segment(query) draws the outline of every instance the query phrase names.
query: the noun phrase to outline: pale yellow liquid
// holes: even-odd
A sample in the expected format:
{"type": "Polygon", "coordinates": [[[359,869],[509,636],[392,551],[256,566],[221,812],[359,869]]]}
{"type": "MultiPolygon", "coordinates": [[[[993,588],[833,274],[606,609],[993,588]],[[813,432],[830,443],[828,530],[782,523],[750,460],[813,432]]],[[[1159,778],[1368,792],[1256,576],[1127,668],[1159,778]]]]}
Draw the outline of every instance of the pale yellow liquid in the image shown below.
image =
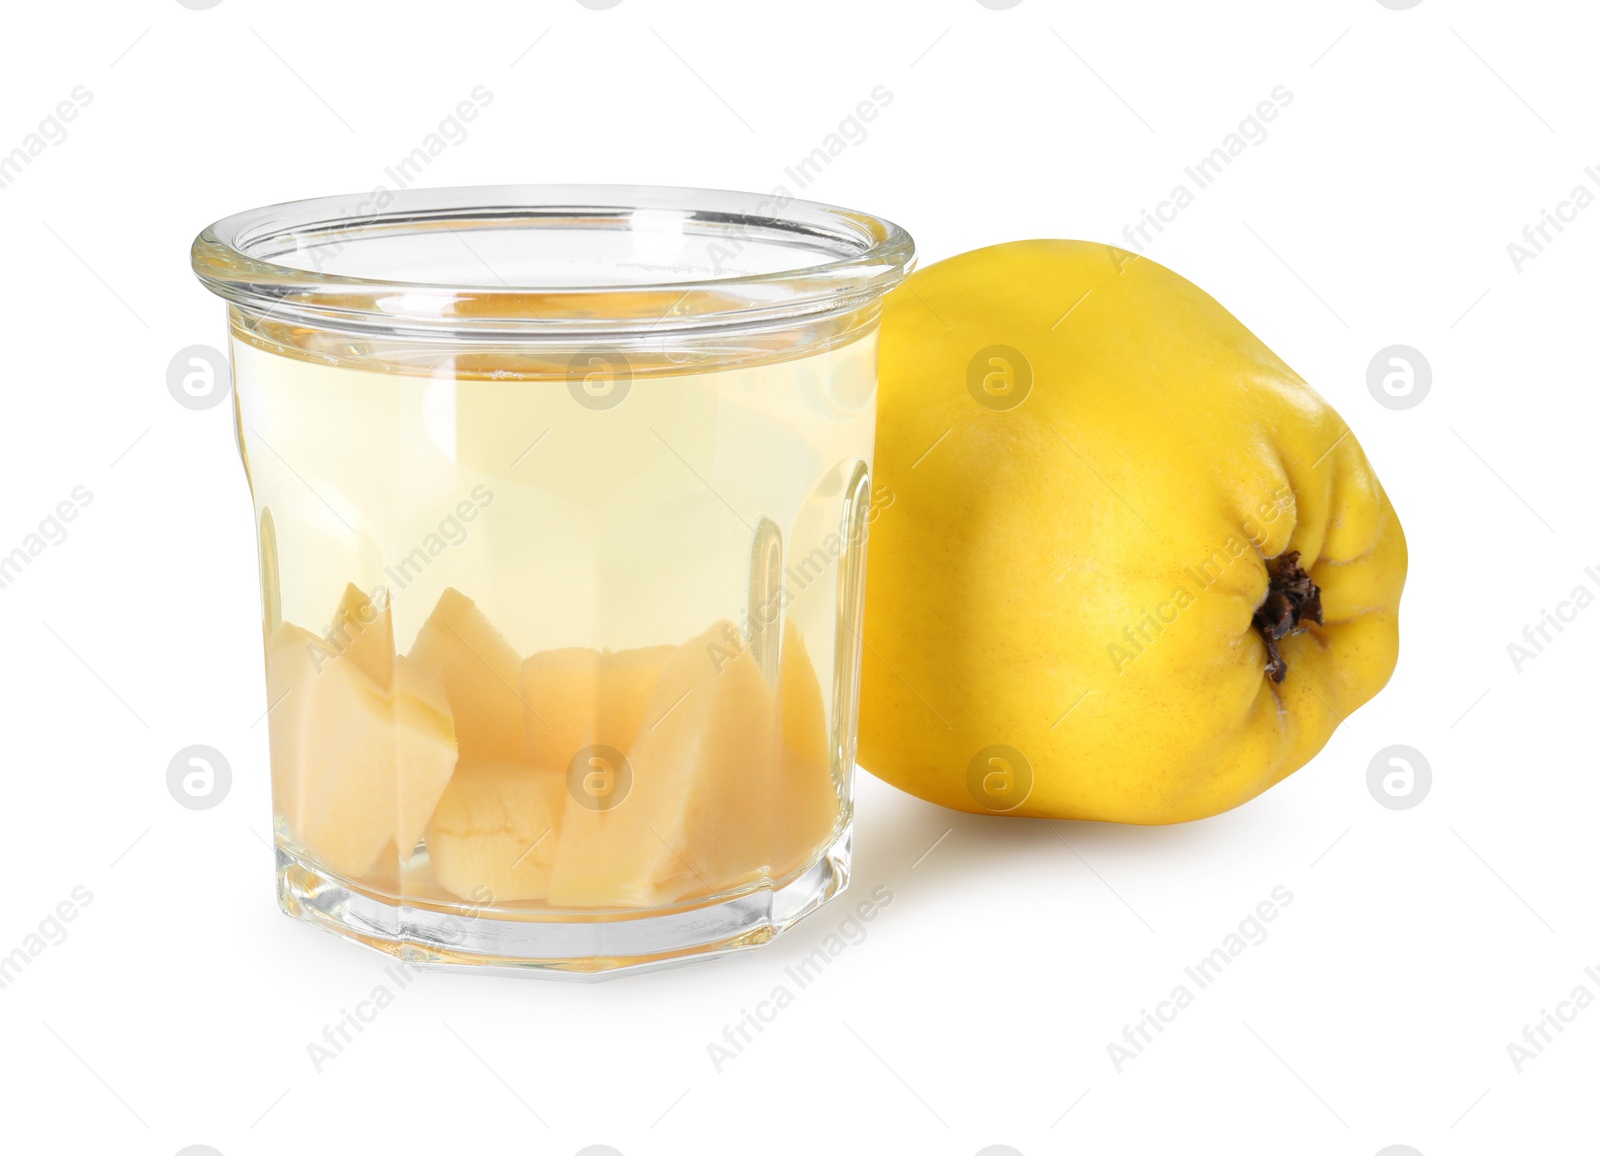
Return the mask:
{"type": "MultiPolygon", "coordinates": [[[[728,619],[772,677],[778,638],[795,628],[821,684],[825,731],[836,765],[851,730],[858,641],[849,628],[852,560],[847,498],[871,459],[876,378],[876,341],[871,334],[831,349],[723,369],[638,373],[615,408],[588,408],[572,396],[565,373],[497,372],[479,360],[463,371],[448,357],[389,373],[365,363],[261,346],[236,331],[233,350],[241,438],[262,534],[263,602],[268,631],[286,622],[323,636],[349,583],[391,606],[395,651],[404,655],[447,587],[467,595],[521,657],[576,646],[608,651],[682,644],[728,619]],[[781,578],[752,576],[752,548],[775,528],[781,547],[781,578]],[[751,625],[753,586],[769,607],[751,625]]],[[[430,879],[426,846],[419,845],[375,866],[362,881],[377,891],[445,902],[457,899],[430,879]]],[[[849,766],[833,765],[840,825],[848,814],[849,766]]],[[[316,857],[279,814],[279,837],[313,863],[316,857]]],[[[751,883],[706,878],[702,892],[751,883]]]]}

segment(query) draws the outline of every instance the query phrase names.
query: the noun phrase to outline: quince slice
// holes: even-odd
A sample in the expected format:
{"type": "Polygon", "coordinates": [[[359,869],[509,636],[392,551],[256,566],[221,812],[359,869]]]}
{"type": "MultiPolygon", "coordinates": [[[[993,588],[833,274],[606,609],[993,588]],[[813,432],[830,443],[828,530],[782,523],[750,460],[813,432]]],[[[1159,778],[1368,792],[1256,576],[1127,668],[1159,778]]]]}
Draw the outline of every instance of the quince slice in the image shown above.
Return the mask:
{"type": "Polygon", "coordinates": [[[528,709],[525,719],[525,760],[535,766],[565,770],[582,749],[599,743],[625,752],[638,734],[664,666],[679,648],[670,645],[603,653],[583,647],[538,652],[521,665],[522,698],[528,709]]]}
{"type": "Polygon", "coordinates": [[[390,658],[394,684],[386,691],[347,653],[335,654],[323,639],[292,623],[283,623],[269,635],[266,648],[270,751],[275,809],[284,819],[294,840],[332,871],[351,877],[370,873],[391,840],[401,856],[414,849],[454,767],[457,752],[451,713],[442,685],[430,673],[402,657],[390,658]]]}
{"type": "Polygon", "coordinates": [[[471,599],[448,587],[416,636],[408,656],[411,662],[435,675],[442,684],[454,716],[461,756],[510,762],[524,762],[524,705],[519,690],[521,658],[471,599]]]}
{"type": "Polygon", "coordinates": [[[521,765],[462,757],[427,827],[427,845],[437,883],[453,894],[476,903],[536,900],[545,898],[558,841],[557,831],[567,797],[564,772],[521,765]]]}
{"type": "Polygon", "coordinates": [[[637,737],[626,753],[625,767],[602,769],[614,773],[615,797],[601,804],[569,779],[569,795],[550,884],[551,904],[582,907],[650,907],[733,890],[785,874],[801,864],[831,836],[839,808],[828,759],[821,692],[797,632],[787,632],[789,658],[780,675],[780,688],[793,687],[795,706],[781,705],[731,623],[723,621],[675,650],[664,664],[637,737]],[[784,743],[787,731],[803,753],[784,743]]]}
{"type": "Polygon", "coordinates": [[[359,587],[349,583],[336,611],[329,641],[381,688],[388,690],[392,685],[395,654],[392,613],[386,594],[382,598],[383,605],[381,611],[359,587]]]}

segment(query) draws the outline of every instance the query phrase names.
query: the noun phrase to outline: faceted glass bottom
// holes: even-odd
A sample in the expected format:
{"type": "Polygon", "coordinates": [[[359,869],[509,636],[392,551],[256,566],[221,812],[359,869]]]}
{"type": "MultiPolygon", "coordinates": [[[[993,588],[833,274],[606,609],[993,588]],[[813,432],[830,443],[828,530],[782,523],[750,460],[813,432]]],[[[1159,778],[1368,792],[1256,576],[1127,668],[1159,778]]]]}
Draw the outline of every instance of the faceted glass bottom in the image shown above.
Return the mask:
{"type": "Polygon", "coordinates": [[[281,844],[277,848],[277,885],[280,908],[288,915],[417,966],[593,980],[688,963],[763,945],[844,890],[849,876],[851,830],[848,824],[808,867],[789,878],[727,898],[658,911],[586,913],[426,903],[386,896],[340,879],[307,863],[281,844]]]}

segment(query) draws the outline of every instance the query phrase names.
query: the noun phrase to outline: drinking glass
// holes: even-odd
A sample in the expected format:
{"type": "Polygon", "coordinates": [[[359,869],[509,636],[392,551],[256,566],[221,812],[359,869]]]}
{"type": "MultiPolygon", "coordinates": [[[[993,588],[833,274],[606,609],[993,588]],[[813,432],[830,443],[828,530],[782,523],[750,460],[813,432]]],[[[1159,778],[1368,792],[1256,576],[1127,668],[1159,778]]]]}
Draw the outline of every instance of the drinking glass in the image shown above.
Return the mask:
{"type": "Polygon", "coordinates": [[[759,945],[824,903],[847,884],[881,297],[909,272],[914,244],[899,226],[866,214],[770,195],[646,187],[522,186],[389,192],[313,199],[243,212],[204,229],[191,250],[195,273],[228,304],[236,434],[253,500],[258,539],[278,897],[287,914],[409,961],[597,976],[759,945]]]}

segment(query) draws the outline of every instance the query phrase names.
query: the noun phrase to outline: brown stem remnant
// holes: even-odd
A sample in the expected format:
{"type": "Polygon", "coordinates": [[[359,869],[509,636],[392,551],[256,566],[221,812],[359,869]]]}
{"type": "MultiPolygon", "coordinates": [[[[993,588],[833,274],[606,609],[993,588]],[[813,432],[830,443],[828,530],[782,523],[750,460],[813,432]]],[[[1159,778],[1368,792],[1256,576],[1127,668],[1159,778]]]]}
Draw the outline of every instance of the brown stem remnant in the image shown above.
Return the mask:
{"type": "Polygon", "coordinates": [[[1264,673],[1275,684],[1281,683],[1289,671],[1276,643],[1286,637],[1303,630],[1302,621],[1323,625],[1323,615],[1320,590],[1299,563],[1300,551],[1288,551],[1268,563],[1270,583],[1268,593],[1253,615],[1252,624],[1264,641],[1269,657],[1264,673]]]}

